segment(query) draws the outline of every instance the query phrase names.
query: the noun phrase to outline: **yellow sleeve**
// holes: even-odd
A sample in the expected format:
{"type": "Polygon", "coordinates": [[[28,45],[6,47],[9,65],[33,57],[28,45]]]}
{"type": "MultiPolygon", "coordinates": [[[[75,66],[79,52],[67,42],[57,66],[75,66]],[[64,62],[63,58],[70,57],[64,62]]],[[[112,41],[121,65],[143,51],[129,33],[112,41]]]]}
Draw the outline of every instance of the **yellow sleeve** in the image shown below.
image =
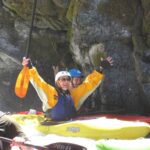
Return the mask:
{"type": "Polygon", "coordinates": [[[31,68],[33,69],[29,69],[30,79],[31,84],[32,84],[36,91],[39,97],[43,104],[43,111],[47,111],[46,110],[51,108],[55,106],[57,102],[57,99],[58,95],[56,89],[52,86],[44,81],[38,73],[35,67],[31,68]]]}
{"type": "Polygon", "coordinates": [[[98,87],[104,78],[104,74],[102,74],[98,72],[95,69],[91,74],[87,76],[83,83],[76,88],[75,88],[70,91],[75,104],[76,109],[79,110],[79,109],[88,96],[98,87]]]}

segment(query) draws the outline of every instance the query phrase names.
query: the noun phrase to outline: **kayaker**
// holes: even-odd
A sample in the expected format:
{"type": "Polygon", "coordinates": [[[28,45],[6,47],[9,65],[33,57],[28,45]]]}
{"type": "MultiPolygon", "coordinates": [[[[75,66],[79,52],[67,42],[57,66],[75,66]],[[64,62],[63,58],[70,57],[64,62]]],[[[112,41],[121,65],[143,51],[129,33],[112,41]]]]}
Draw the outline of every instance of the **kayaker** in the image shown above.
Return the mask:
{"type": "Polygon", "coordinates": [[[85,114],[94,109],[95,109],[93,103],[95,103],[95,96],[97,91],[96,90],[99,86],[102,80],[103,80],[104,74],[104,69],[109,67],[112,66],[113,66],[113,61],[112,57],[108,56],[106,59],[102,59],[100,60],[100,64],[99,66],[95,68],[95,70],[90,73],[85,79],[84,81],[83,79],[84,75],[83,74],[81,71],[75,68],[69,70],[70,75],[71,73],[72,81],[72,88],[70,91],[73,98],[75,102],[75,105],[77,109],[77,111],[79,115],[85,113],[85,114]]]}
{"type": "Polygon", "coordinates": [[[75,88],[79,86],[83,81],[84,76],[82,72],[78,69],[74,68],[73,68],[69,70],[69,72],[71,76],[71,83],[73,88],[75,88]]]}
{"type": "MultiPolygon", "coordinates": [[[[71,87],[74,88],[78,87],[81,83],[82,84],[84,78],[84,74],[78,69],[77,68],[73,68],[69,70],[69,72],[71,76],[71,87]]],[[[95,96],[95,92],[93,92],[92,95],[89,96],[86,100],[82,106],[78,111],[77,114],[79,115],[87,113],[93,109],[93,103],[95,103],[95,97],[94,95],[94,100],[93,97],[94,94],[95,96]]],[[[53,71],[54,73],[54,77],[58,72],[60,70],[58,66],[52,66],[53,71]]]]}
{"type": "MultiPolygon", "coordinates": [[[[69,90],[71,81],[71,77],[68,71],[60,71],[56,74],[55,79],[55,87],[49,84],[42,79],[38,73],[35,67],[31,67],[33,68],[28,69],[30,77],[30,81],[33,86],[37,92],[43,104],[43,110],[45,113],[46,117],[50,118],[53,120],[61,121],[64,120],[68,120],[74,116],[75,116],[76,111],[74,105],[74,101],[73,101],[69,90]]],[[[22,62],[23,66],[27,66],[30,60],[24,57],[22,62]]]]}
{"type": "MultiPolygon", "coordinates": [[[[82,84],[84,78],[84,74],[78,69],[77,68],[73,68],[69,70],[69,72],[71,76],[71,84],[72,88],[76,88],[80,85],[82,84]]],[[[89,106],[89,97],[87,97],[86,100],[77,112],[78,116],[79,115],[83,114],[88,113],[89,109],[88,110],[89,106]]]]}
{"type": "Polygon", "coordinates": [[[86,77],[83,83],[76,88],[73,88],[69,85],[71,85],[71,77],[68,71],[61,71],[56,74],[55,79],[56,87],[54,87],[43,80],[39,74],[38,73],[36,68],[32,66],[31,68],[28,67],[29,63],[29,58],[24,57],[22,63],[22,65],[27,67],[27,69],[31,83],[35,89],[39,97],[43,104],[43,111],[47,114],[54,120],[67,120],[75,116],[76,111],[78,111],[83,103],[86,99],[100,84],[104,78],[104,74],[102,72],[101,67],[99,67],[86,77]]]}
{"type": "Polygon", "coordinates": [[[8,150],[15,145],[17,146],[21,146],[21,144],[25,142],[27,139],[28,141],[28,139],[23,131],[22,131],[20,126],[14,121],[7,117],[8,116],[4,114],[6,113],[0,112],[0,136],[7,138],[12,139],[12,144],[6,142],[0,141],[0,150],[8,150]]]}

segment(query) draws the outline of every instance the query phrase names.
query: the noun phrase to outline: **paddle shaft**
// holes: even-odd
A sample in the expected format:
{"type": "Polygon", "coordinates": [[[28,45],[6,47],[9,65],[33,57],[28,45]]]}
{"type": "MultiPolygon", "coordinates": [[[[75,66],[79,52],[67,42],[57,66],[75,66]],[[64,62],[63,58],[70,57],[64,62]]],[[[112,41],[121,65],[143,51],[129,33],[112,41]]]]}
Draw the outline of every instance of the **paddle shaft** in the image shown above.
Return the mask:
{"type": "MultiPolygon", "coordinates": [[[[27,143],[23,143],[22,145],[29,147],[35,148],[39,150],[59,150],[63,148],[63,150],[68,149],[72,150],[70,149],[77,150],[86,150],[88,149],[80,145],[71,143],[59,142],[55,142],[57,143],[52,143],[46,146],[47,147],[43,146],[39,146],[27,143]]],[[[2,137],[0,135],[0,140],[6,142],[11,143],[12,141],[13,140],[8,138],[2,137]]]]}
{"type": "Polygon", "coordinates": [[[34,4],[32,12],[32,16],[30,29],[29,32],[29,36],[26,49],[26,53],[25,56],[28,57],[29,53],[31,43],[30,45],[32,37],[32,35],[33,25],[35,16],[35,12],[37,3],[37,0],[34,0],[34,4]]]}
{"type": "MultiPolygon", "coordinates": [[[[26,93],[28,89],[29,79],[28,80],[27,70],[24,68],[26,67],[24,67],[21,72],[20,72],[16,82],[15,88],[15,92],[18,97],[23,98],[26,96],[26,93]]],[[[29,37],[27,43],[26,52],[25,57],[27,58],[29,53],[31,40],[32,36],[33,25],[35,16],[35,12],[36,8],[37,0],[34,0],[33,10],[32,11],[32,15],[31,24],[29,32],[29,37]]],[[[32,67],[32,64],[30,59],[28,66],[28,67],[32,67]]]]}
{"type": "MultiPolygon", "coordinates": [[[[48,150],[48,148],[43,146],[39,146],[27,143],[26,143],[21,144],[28,147],[32,147],[40,150],[48,150]]],[[[5,137],[0,136],[0,140],[5,142],[9,143],[13,142],[11,141],[13,140],[5,137]]]]}

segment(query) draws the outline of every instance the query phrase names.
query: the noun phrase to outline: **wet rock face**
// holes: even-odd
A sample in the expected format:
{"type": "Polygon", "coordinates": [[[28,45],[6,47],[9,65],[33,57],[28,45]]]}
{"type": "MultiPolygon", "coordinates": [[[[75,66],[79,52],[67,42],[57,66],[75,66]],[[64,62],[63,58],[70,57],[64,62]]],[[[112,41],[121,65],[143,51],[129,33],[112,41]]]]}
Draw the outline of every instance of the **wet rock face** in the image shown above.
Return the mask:
{"type": "MultiPolygon", "coordinates": [[[[149,113],[150,102],[149,101],[149,86],[150,81],[149,77],[150,71],[149,65],[150,61],[149,56],[149,21],[148,17],[149,11],[149,2],[145,0],[140,1],[136,0],[131,1],[129,0],[113,0],[115,1],[87,0],[78,1],[72,0],[44,0],[38,0],[30,50],[29,55],[34,65],[38,68],[39,72],[44,79],[54,85],[54,79],[52,67],[54,65],[58,65],[61,69],[65,68],[78,67],[87,74],[96,66],[99,64],[99,57],[107,57],[101,52],[104,51],[114,59],[114,66],[110,69],[106,69],[105,72],[106,76],[97,96],[97,100],[109,105],[110,104],[123,107],[127,113],[145,113],[143,112],[149,113]]],[[[41,103],[35,91],[30,87],[26,98],[22,102],[14,93],[14,87],[17,76],[22,67],[21,64],[22,57],[25,56],[30,26],[33,2],[24,0],[2,0],[0,4],[0,71],[1,85],[0,100],[5,107],[0,108],[6,111],[17,111],[29,109],[31,107],[41,110],[41,103]]]]}
{"type": "Polygon", "coordinates": [[[143,61],[148,62],[146,63],[150,63],[150,50],[146,50],[148,51],[145,51],[143,57],[143,61]]]}

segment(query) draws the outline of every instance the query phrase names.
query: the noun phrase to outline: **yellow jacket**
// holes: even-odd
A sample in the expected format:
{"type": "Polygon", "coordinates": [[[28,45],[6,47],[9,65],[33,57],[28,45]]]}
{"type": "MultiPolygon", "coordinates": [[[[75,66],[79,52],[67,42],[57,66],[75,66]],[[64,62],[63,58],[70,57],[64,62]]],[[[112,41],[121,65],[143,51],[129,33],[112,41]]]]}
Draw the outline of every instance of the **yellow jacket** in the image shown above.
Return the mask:
{"type": "MultiPolygon", "coordinates": [[[[33,86],[35,89],[37,93],[43,104],[42,109],[43,107],[43,111],[45,111],[49,109],[54,107],[57,103],[58,99],[58,94],[55,88],[55,87],[52,86],[44,81],[40,76],[37,71],[35,67],[32,67],[34,68],[27,70],[29,71],[30,81],[33,86]]],[[[76,110],[80,110],[79,109],[88,96],[99,86],[104,77],[104,75],[94,70],[91,74],[87,76],[85,80],[81,85],[76,88],[72,89],[70,89],[70,92],[74,102],[76,110]]]]}
{"type": "Polygon", "coordinates": [[[79,110],[81,106],[90,94],[93,93],[94,90],[99,86],[102,81],[104,77],[104,74],[102,74],[98,72],[95,69],[93,72],[86,77],[82,84],[77,87],[78,88],[72,88],[74,89],[70,90],[72,98],[73,98],[75,105],[76,109],[79,110]]]}

